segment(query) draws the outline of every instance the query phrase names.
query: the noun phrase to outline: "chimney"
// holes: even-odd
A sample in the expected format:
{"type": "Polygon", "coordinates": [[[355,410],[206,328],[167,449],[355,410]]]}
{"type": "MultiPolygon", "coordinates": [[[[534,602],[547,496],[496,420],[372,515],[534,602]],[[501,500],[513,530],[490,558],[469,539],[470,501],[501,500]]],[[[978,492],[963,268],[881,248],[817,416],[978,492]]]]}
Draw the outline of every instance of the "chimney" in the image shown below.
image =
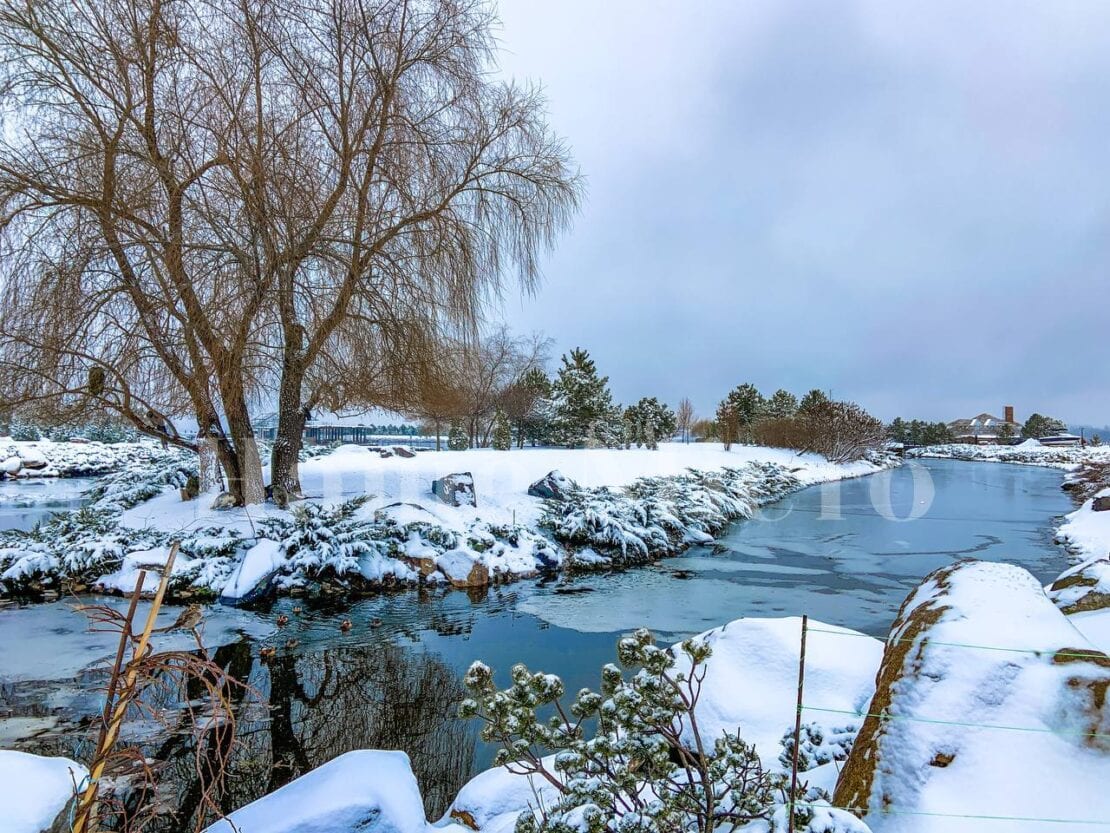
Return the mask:
{"type": "Polygon", "coordinates": [[[1014,409],[1012,405],[1005,405],[1004,408],[1004,420],[1009,423],[1014,423],[1014,409]]]}

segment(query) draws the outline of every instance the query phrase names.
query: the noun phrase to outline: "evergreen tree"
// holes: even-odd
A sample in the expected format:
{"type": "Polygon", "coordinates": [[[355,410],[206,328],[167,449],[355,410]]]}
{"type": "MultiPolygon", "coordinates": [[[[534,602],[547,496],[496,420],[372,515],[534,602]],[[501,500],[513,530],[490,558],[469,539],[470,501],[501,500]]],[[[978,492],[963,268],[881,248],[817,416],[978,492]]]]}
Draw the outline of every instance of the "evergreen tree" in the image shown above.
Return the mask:
{"type": "Polygon", "coordinates": [[[1022,428],[1022,437],[1037,439],[1066,431],[1066,426],[1061,420],[1035,413],[1027,419],[1022,428]]]}
{"type": "Polygon", "coordinates": [[[798,413],[803,414],[815,411],[819,411],[821,407],[829,403],[830,399],[824,392],[819,389],[812,389],[803,396],[798,407],[798,413]]]}
{"type": "Polygon", "coordinates": [[[735,387],[719,405],[717,415],[726,449],[734,442],[742,441],[750,441],[754,425],[765,415],[767,404],[765,399],[754,385],[746,383],[735,387]]]}
{"type": "Polygon", "coordinates": [[[900,417],[896,417],[890,424],[887,429],[887,437],[894,442],[899,443],[906,444],[908,441],[907,427],[905,421],[900,417]]]}
{"type": "Polygon", "coordinates": [[[788,391],[779,388],[767,401],[766,406],[766,415],[772,418],[783,419],[794,417],[798,409],[798,398],[788,391]]]}
{"type": "Polygon", "coordinates": [[[666,440],[674,435],[677,429],[677,420],[673,411],[664,403],[653,397],[644,397],[636,404],[628,407],[624,414],[625,438],[626,444],[643,445],[655,450],[660,439],[666,440]]]}
{"type": "Polygon", "coordinates": [[[449,450],[456,451],[462,451],[469,449],[469,438],[467,433],[463,428],[460,420],[454,420],[451,424],[447,445],[449,450]]]}
{"type": "Polygon", "coordinates": [[[600,376],[594,362],[585,350],[575,349],[562,357],[562,365],[552,386],[554,413],[550,428],[550,440],[556,445],[568,447],[596,446],[619,447],[623,441],[622,410],[614,405],[608,386],[608,377],[600,376]]]}
{"type": "Polygon", "coordinates": [[[512,447],[512,434],[510,422],[504,410],[498,409],[495,414],[494,424],[492,438],[492,448],[503,451],[508,450],[512,447]]]}

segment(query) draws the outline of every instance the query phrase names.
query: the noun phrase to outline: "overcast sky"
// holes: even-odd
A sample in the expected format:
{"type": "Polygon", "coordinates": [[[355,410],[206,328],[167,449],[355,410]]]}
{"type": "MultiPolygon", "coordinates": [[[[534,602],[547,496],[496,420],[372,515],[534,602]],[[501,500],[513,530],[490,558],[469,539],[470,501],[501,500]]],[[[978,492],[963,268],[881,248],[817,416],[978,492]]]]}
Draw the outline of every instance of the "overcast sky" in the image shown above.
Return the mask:
{"type": "Polygon", "coordinates": [[[545,266],[546,285],[534,299],[509,298],[503,312],[518,330],[546,330],[562,350],[579,344],[592,351],[619,401],[655,394],[673,403],[686,394],[705,412],[733,385],[750,380],[769,393],[779,386],[801,393],[814,386],[860,402],[879,415],[950,419],[1014,404],[1020,418],[1037,409],[1075,422],[1110,423],[1110,308],[1110,2],[835,2],[500,0],[504,70],[514,77],[543,82],[554,128],[569,140],[589,184],[584,209],[545,266]]]}

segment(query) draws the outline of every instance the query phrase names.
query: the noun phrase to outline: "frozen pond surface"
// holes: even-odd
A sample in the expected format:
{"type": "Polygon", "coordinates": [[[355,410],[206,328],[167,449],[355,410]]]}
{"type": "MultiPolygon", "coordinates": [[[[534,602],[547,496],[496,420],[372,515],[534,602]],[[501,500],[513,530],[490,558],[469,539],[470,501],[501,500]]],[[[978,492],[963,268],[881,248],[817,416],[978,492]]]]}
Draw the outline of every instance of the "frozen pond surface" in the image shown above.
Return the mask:
{"type": "MultiPolygon", "coordinates": [[[[229,785],[235,807],[352,748],[402,748],[410,754],[431,814],[438,813],[466,779],[488,764],[492,752],[475,740],[474,728],[455,719],[461,672],[476,658],[493,665],[503,684],[516,661],[563,676],[568,691],[597,686],[600,667],[613,659],[616,637],[639,625],[650,627],[666,642],[744,616],[802,615],[884,636],[905,595],[928,571],[965,557],[1016,562],[1047,582],[1068,564],[1064,552],[1052,544],[1052,518],[1071,510],[1056,470],[1000,464],[933,460],[886,474],[809,489],[766,509],[762,518],[737,524],[712,548],[697,548],[653,566],[612,575],[586,575],[569,584],[521,582],[473,599],[462,592],[381,596],[342,611],[312,609],[306,603],[284,599],[263,615],[211,607],[205,625],[208,643],[222,643],[217,659],[254,688],[241,704],[239,752],[229,785]],[[260,645],[275,646],[278,655],[266,665],[257,660],[260,645]],[[283,612],[292,621],[280,630],[273,622],[283,612]],[[348,633],[338,627],[345,617],[354,624],[348,633]],[[891,520],[924,512],[914,521],[891,520]]],[[[0,745],[83,757],[87,734],[77,723],[98,708],[94,673],[77,671],[105,651],[63,604],[45,608],[0,611],[0,716],[0,745]]],[[[171,734],[148,745],[151,754],[167,762],[167,776],[179,785],[181,817],[166,829],[191,829],[197,789],[187,745],[171,734]]]]}
{"type": "Polygon", "coordinates": [[[33,478],[10,480],[0,480],[0,529],[13,529],[30,530],[40,521],[48,519],[53,513],[76,509],[85,503],[83,493],[96,482],[96,478],[33,478]]]}

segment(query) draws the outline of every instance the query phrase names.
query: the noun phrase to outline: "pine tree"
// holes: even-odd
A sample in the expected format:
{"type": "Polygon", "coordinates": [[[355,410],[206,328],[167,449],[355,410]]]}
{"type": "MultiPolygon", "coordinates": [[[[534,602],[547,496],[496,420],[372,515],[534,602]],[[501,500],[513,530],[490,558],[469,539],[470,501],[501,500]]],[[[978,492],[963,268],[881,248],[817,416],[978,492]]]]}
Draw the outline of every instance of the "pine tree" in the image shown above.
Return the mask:
{"type": "Polygon", "coordinates": [[[738,386],[731,391],[718,407],[717,415],[726,449],[731,447],[733,442],[750,440],[752,430],[756,422],[766,414],[766,400],[754,385],[747,383],[738,386]]]}
{"type": "Polygon", "coordinates": [[[613,404],[607,377],[599,376],[594,362],[585,350],[575,349],[562,357],[562,365],[552,386],[554,413],[551,425],[551,441],[556,445],[568,447],[600,446],[617,447],[623,443],[622,410],[613,404]]]}
{"type": "Polygon", "coordinates": [[[830,402],[829,396],[819,389],[812,389],[803,396],[798,407],[798,413],[803,414],[818,410],[823,406],[830,402]]]}
{"type": "Polygon", "coordinates": [[[451,424],[447,445],[449,450],[456,451],[463,451],[469,449],[469,438],[466,432],[464,431],[460,421],[454,420],[451,424]]]}
{"type": "Polygon", "coordinates": [[[504,410],[498,409],[495,414],[494,424],[492,438],[492,448],[503,451],[512,449],[512,434],[510,422],[504,410]]]}
{"type": "Polygon", "coordinates": [[[643,445],[651,449],[656,449],[658,440],[672,437],[678,428],[674,412],[666,405],[654,397],[644,397],[636,404],[625,409],[623,420],[626,444],[639,446],[643,445]]]}
{"type": "Polygon", "coordinates": [[[793,417],[796,413],[798,408],[798,402],[797,397],[784,389],[779,389],[767,400],[766,407],[767,416],[778,419],[785,419],[793,417]]]}

